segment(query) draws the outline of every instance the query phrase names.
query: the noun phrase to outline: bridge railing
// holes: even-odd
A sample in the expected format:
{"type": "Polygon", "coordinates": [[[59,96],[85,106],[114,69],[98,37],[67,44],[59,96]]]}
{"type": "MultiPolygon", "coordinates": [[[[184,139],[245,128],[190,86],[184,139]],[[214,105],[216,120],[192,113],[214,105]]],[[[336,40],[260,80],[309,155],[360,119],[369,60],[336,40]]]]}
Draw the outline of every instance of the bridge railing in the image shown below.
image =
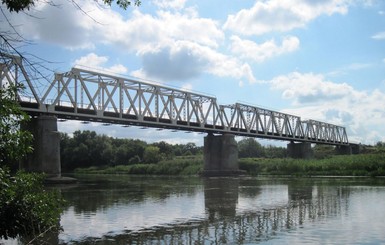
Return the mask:
{"type": "Polygon", "coordinates": [[[108,123],[130,124],[153,127],[202,132],[227,133],[246,136],[285,140],[315,142],[330,144],[349,144],[345,128],[330,124],[313,120],[302,121],[300,117],[280,112],[257,107],[241,103],[237,103],[229,105],[219,105],[215,97],[169,87],[158,84],[77,68],[73,68],[68,72],[55,74],[53,81],[46,85],[42,93],[36,89],[36,84],[28,76],[27,72],[22,65],[21,60],[14,56],[10,56],[0,63],[0,84],[11,83],[23,83],[26,88],[25,94],[18,96],[24,110],[30,113],[45,113],[56,115],[60,118],[75,119],[86,121],[98,121],[108,123]]]}

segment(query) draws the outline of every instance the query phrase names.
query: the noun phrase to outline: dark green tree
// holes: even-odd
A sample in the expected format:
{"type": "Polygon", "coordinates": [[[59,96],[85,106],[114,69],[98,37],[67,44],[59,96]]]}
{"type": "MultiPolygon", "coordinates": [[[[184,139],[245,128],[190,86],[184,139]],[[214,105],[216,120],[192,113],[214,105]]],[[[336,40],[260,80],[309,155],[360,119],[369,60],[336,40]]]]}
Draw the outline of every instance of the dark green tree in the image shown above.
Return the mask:
{"type": "Polygon", "coordinates": [[[0,238],[6,239],[11,238],[21,237],[28,240],[36,239],[42,234],[60,229],[60,220],[61,208],[63,205],[63,201],[60,197],[57,192],[48,192],[43,189],[43,175],[34,173],[27,173],[20,171],[14,176],[11,176],[8,170],[0,168],[0,238]]]}
{"type": "Polygon", "coordinates": [[[30,132],[20,129],[20,124],[29,121],[29,116],[21,110],[17,100],[17,92],[23,87],[6,84],[0,88],[0,167],[5,165],[10,166],[16,163],[28,153],[32,152],[31,142],[33,138],[30,132]]]}
{"type": "Polygon", "coordinates": [[[255,157],[265,157],[265,153],[264,149],[260,143],[258,142],[253,138],[247,138],[240,140],[238,143],[238,153],[240,158],[255,157]]]}
{"type": "Polygon", "coordinates": [[[265,157],[270,158],[285,158],[287,155],[287,149],[285,147],[281,147],[270,145],[263,147],[264,148],[265,156],[265,157]]]}
{"type": "Polygon", "coordinates": [[[160,151],[160,154],[164,155],[166,159],[172,159],[174,155],[173,146],[170,144],[164,141],[159,141],[161,142],[154,143],[151,145],[158,147],[160,151]]]}
{"type": "Polygon", "coordinates": [[[14,238],[18,236],[35,238],[49,230],[58,230],[60,226],[59,221],[60,218],[62,201],[55,193],[47,192],[43,189],[43,175],[38,174],[26,173],[19,171],[14,177],[6,167],[19,160],[26,154],[33,150],[31,146],[32,135],[27,131],[20,130],[20,124],[27,121],[29,118],[20,108],[17,102],[17,94],[20,88],[5,84],[0,90],[0,238],[14,238]]]}
{"type": "Polygon", "coordinates": [[[148,146],[147,148],[146,146],[143,157],[143,161],[146,163],[158,163],[161,159],[162,161],[161,156],[159,148],[155,146],[148,146]]]}

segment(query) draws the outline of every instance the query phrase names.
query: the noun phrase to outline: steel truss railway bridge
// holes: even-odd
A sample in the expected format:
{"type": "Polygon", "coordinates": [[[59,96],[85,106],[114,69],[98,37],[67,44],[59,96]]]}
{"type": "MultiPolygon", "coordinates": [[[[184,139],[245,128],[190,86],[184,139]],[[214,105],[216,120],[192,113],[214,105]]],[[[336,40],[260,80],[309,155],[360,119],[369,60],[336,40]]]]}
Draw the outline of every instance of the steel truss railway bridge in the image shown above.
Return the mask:
{"type": "MultiPolygon", "coordinates": [[[[34,169],[32,162],[46,162],[59,161],[59,167],[48,171],[55,172],[60,166],[60,157],[56,156],[59,149],[58,143],[52,143],[59,140],[57,130],[57,120],[79,120],[87,122],[98,122],[108,124],[130,125],[163,129],[201,132],[209,134],[205,137],[205,169],[209,171],[234,171],[238,168],[232,162],[236,161],[237,153],[234,135],[289,141],[288,148],[290,154],[295,157],[303,157],[308,155],[311,143],[335,145],[344,151],[351,151],[345,127],[314,120],[302,120],[301,117],[241,103],[226,105],[220,105],[215,97],[165,86],[155,83],[117,76],[112,74],[104,73],[78,68],[72,68],[69,72],[55,74],[53,80],[48,84],[40,79],[32,79],[20,57],[2,54],[0,62],[0,82],[1,88],[10,84],[21,84],[26,88],[18,94],[18,100],[23,110],[34,117],[32,122],[25,127],[33,132],[36,138],[34,155],[27,164],[27,168],[34,169]]],[[[49,163],[43,163],[38,165],[56,165],[49,163]]]]}

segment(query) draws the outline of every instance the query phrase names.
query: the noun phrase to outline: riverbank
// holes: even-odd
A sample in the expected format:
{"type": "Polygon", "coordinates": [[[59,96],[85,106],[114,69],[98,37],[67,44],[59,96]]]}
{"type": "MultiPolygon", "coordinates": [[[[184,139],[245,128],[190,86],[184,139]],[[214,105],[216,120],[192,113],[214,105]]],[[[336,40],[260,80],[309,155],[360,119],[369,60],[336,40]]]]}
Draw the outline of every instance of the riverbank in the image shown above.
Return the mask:
{"type": "Polygon", "coordinates": [[[151,175],[196,175],[200,174],[203,170],[203,158],[202,154],[197,156],[191,156],[177,157],[173,159],[160,161],[159,163],[153,164],[138,164],[128,165],[108,166],[83,168],[79,168],[75,169],[75,173],[82,174],[128,174],[151,175]]]}
{"type": "MultiPolygon", "coordinates": [[[[246,171],[247,175],[282,175],[305,176],[368,176],[372,177],[379,176],[385,176],[385,153],[378,153],[376,154],[346,155],[331,156],[323,159],[302,159],[280,158],[245,158],[239,159],[239,168],[246,171]]],[[[203,156],[197,156],[178,157],[171,160],[165,160],[155,164],[145,164],[123,165],[108,167],[101,167],[79,168],[75,170],[75,173],[84,174],[131,174],[154,175],[199,175],[203,170],[203,156]]]]}
{"type": "Polygon", "coordinates": [[[385,153],[379,153],[377,154],[343,155],[332,156],[322,159],[297,159],[285,158],[281,159],[275,158],[247,158],[238,160],[240,169],[244,170],[251,175],[284,175],[307,176],[368,176],[372,177],[379,176],[385,176],[385,153]]]}

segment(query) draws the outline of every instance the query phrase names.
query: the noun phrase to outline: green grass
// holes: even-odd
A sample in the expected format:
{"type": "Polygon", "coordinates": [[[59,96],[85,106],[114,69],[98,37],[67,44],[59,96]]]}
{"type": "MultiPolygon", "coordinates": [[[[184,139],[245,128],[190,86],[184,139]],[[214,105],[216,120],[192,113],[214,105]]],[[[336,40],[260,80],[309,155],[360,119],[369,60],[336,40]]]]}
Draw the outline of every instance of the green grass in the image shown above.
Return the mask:
{"type": "Polygon", "coordinates": [[[279,159],[253,158],[239,159],[239,165],[240,169],[245,170],[252,175],[268,174],[271,175],[290,175],[313,176],[317,175],[328,176],[385,176],[385,153],[379,154],[344,155],[342,155],[321,159],[289,159],[291,158],[279,159]]]}
{"type": "MultiPolygon", "coordinates": [[[[239,168],[246,171],[250,175],[282,175],[307,176],[385,176],[385,153],[377,153],[375,154],[345,155],[334,156],[321,159],[302,159],[280,158],[249,158],[239,159],[239,168]]],[[[199,175],[203,170],[203,156],[189,156],[187,157],[178,157],[171,160],[165,160],[155,164],[144,164],[122,165],[111,167],[101,167],[79,168],[75,170],[75,173],[88,174],[129,174],[152,175],[199,175]]]]}
{"type": "Polygon", "coordinates": [[[197,175],[201,173],[203,169],[203,160],[202,156],[197,156],[193,157],[178,157],[174,159],[170,160],[165,160],[155,164],[144,164],[124,165],[120,165],[112,167],[99,167],[79,168],[75,170],[75,173],[84,174],[130,174],[153,175],[197,175]]]}

